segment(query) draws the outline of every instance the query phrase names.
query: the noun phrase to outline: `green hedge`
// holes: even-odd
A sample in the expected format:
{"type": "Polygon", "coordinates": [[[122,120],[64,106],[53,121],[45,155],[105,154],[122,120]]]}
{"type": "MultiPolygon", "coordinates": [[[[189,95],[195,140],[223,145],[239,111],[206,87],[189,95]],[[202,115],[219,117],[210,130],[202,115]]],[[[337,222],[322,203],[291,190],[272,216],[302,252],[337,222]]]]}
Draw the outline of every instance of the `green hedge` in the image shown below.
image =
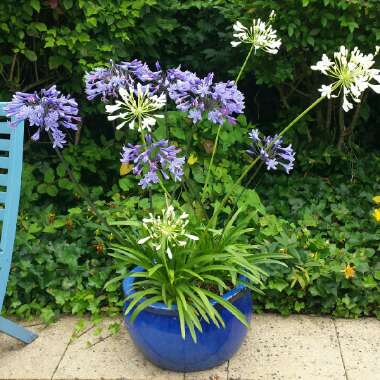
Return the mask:
{"type": "MultiPolygon", "coordinates": [[[[257,192],[248,188],[238,202],[257,210],[253,227],[252,240],[260,250],[288,254],[287,268],[279,266],[268,268],[271,275],[265,286],[265,296],[255,295],[256,310],[271,310],[285,314],[301,312],[327,313],[343,317],[374,315],[380,317],[378,307],[380,300],[380,223],[376,223],[372,215],[375,206],[372,201],[373,196],[380,194],[380,161],[378,155],[361,153],[356,159],[328,150],[315,157],[299,157],[296,171],[290,175],[271,173],[262,168],[253,181],[258,185],[257,192]],[[348,265],[356,270],[352,278],[346,278],[344,270],[348,265]]],[[[33,165],[25,164],[22,197],[16,245],[6,304],[6,312],[23,317],[41,315],[48,322],[60,313],[119,313],[122,305],[120,285],[116,283],[105,289],[104,285],[117,272],[124,272],[126,268],[115,267],[107,252],[111,237],[63,179],[68,175],[52,155],[47,161],[33,165]]],[[[76,175],[81,176],[93,199],[97,199],[98,206],[115,219],[127,219],[132,216],[143,217],[150,209],[149,192],[136,189],[136,180],[131,176],[119,177],[117,160],[120,150],[117,142],[110,142],[107,150],[106,141],[99,145],[86,138],[81,146],[72,146],[64,151],[66,159],[73,161],[76,175]]],[[[240,117],[239,128],[234,127],[233,131],[223,131],[220,136],[220,152],[216,157],[217,163],[211,185],[212,197],[224,192],[234,177],[240,173],[241,157],[247,126],[240,117]]],[[[205,179],[199,163],[191,166],[193,190],[197,192],[205,179]]],[[[200,143],[194,150],[199,162],[209,157],[200,143]]],[[[165,200],[156,193],[152,202],[158,213],[165,200]]],[[[39,158],[39,146],[33,145],[31,153],[35,159],[39,158]]],[[[173,134],[180,135],[181,125],[177,129],[172,125],[173,134]]]]}
{"type": "MultiPolygon", "coordinates": [[[[351,173],[330,175],[328,179],[315,176],[294,175],[288,178],[283,175],[265,179],[259,191],[268,207],[265,214],[257,214],[255,224],[256,230],[252,238],[261,251],[288,253],[287,267],[270,267],[271,278],[265,283],[265,296],[254,295],[255,311],[268,310],[283,313],[326,313],[341,317],[376,316],[380,318],[378,306],[380,302],[380,224],[375,222],[371,214],[373,210],[372,196],[380,193],[379,178],[377,173],[375,182],[366,175],[365,165],[380,173],[379,161],[375,165],[370,155],[358,169],[354,182],[350,182],[351,173]],[[346,278],[344,270],[348,264],[355,269],[354,277],[346,278]]],[[[7,312],[23,318],[40,314],[47,323],[61,313],[91,313],[96,316],[102,312],[113,315],[121,312],[122,299],[119,282],[105,289],[104,285],[117,272],[122,273],[127,268],[116,268],[107,253],[110,236],[101,233],[95,218],[83,207],[74,207],[60,215],[52,205],[46,208],[34,207],[21,211],[13,265],[8,289],[5,308],[7,312]]],[[[115,192],[113,199],[101,207],[116,215],[145,215],[149,207],[148,198],[135,196],[127,197],[115,192]]]]}
{"type": "MultiPolygon", "coordinates": [[[[332,53],[341,45],[352,47],[356,45],[366,52],[372,52],[380,39],[380,11],[378,0],[299,0],[247,0],[210,0],[206,1],[192,0],[47,0],[3,0],[0,5],[0,99],[7,99],[13,90],[28,90],[54,83],[80,97],[82,84],[80,80],[85,71],[95,66],[106,64],[111,58],[115,61],[137,58],[153,63],[158,60],[166,67],[181,64],[197,72],[216,71],[217,77],[222,79],[233,77],[241,63],[245,53],[242,49],[231,48],[232,24],[238,19],[248,24],[253,16],[267,18],[271,9],[277,10],[277,18],[274,25],[283,41],[283,46],[279,55],[263,59],[258,55],[251,60],[250,69],[242,86],[249,98],[247,103],[249,114],[261,123],[267,122],[282,123],[315,97],[320,83],[320,76],[310,70],[310,65],[316,62],[323,53],[332,53]],[[261,83],[273,88],[270,92],[261,83]]],[[[364,137],[370,142],[378,131],[373,125],[376,115],[371,115],[369,106],[359,107],[358,116],[348,115],[345,120],[346,132],[338,124],[338,107],[332,101],[305,122],[310,128],[300,126],[299,131],[315,144],[315,139],[329,144],[333,140],[336,144],[343,145],[351,134],[357,134],[360,125],[367,121],[364,137]]],[[[84,113],[96,113],[96,106],[83,102],[82,107],[84,113]]],[[[380,102],[374,101],[372,108],[377,108],[380,102]]]]}
{"type": "MultiPolygon", "coordinates": [[[[17,1],[3,0],[0,5],[0,98],[5,101],[14,90],[29,91],[55,82],[81,99],[82,112],[86,115],[81,145],[66,147],[64,155],[99,205],[110,212],[144,215],[149,207],[147,193],[135,191],[135,181],[128,176],[120,178],[118,174],[120,142],[112,136],[104,118],[95,116],[101,108],[82,99],[81,77],[85,71],[110,60],[141,58],[152,63],[159,59],[165,67],[181,64],[200,73],[213,70],[220,79],[233,77],[244,55],[244,50],[230,48],[231,26],[237,18],[247,23],[252,16],[267,17],[271,8],[277,11],[275,26],[283,40],[283,49],[277,57],[254,56],[242,85],[247,98],[248,114],[263,129],[276,129],[316,95],[320,78],[308,68],[325,52],[333,52],[340,44],[357,45],[368,53],[380,38],[378,1],[314,0],[248,1],[104,0],[80,1],[62,0],[27,0],[17,1]]],[[[380,160],[373,154],[364,155],[352,143],[351,136],[376,145],[376,114],[369,112],[379,106],[376,98],[359,107],[360,113],[347,115],[345,122],[351,133],[344,142],[349,142],[350,155],[342,155],[329,147],[312,151],[308,148],[320,141],[326,145],[340,142],[338,109],[333,103],[327,104],[300,124],[298,131],[303,152],[297,159],[298,172],[289,177],[265,174],[258,192],[263,199],[263,206],[253,190],[246,191],[242,201],[258,208],[256,222],[257,232],[252,237],[262,250],[281,251],[289,254],[288,268],[272,268],[272,275],[266,286],[266,297],[255,297],[256,308],[279,311],[285,314],[292,312],[325,312],[340,316],[378,315],[380,299],[379,225],[373,221],[371,197],[380,193],[380,160]],[[348,265],[355,267],[355,277],[347,279],[342,271],[348,265]]],[[[104,290],[104,285],[114,272],[126,269],[114,267],[106,253],[109,236],[101,231],[98,223],[75,193],[64,169],[46,145],[27,143],[25,150],[25,159],[22,200],[13,266],[6,301],[6,312],[23,317],[38,314],[48,322],[61,312],[76,313],[120,312],[121,300],[118,283],[104,290]]],[[[240,152],[245,149],[248,125],[244,117],[240,117],[238,126],[223,129],[212,188],[213,195],[223,193],[241,166],[240,152]]],[[[205,144],[215,136],[216,128],[208,127],[194,134],[197,143],[194,150],[200,162],[209,158],[205,144]]],[[[186,140],[182,121],[174,116],[172,131],[181,144],[186,140]]],[[[194,182],[194,191],[200,188],[205,175],[196,163],[190,168],[194,182]]]]}

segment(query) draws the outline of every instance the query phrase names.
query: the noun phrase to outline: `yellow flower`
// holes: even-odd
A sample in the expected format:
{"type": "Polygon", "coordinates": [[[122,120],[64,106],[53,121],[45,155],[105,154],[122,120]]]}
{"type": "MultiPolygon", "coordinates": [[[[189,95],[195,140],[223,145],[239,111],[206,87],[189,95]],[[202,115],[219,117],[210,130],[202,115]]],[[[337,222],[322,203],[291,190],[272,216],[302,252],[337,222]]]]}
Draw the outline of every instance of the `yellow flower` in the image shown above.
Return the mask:
{"type": "Polygon", "coordinates": [[[373,215],[376,221],[379,222],[380,222],[380,208],[378,208],[374,210],[373,215]]]}
{"type": "Polygon", "coordinates": [[[130,173],[133,169],[133,165],[131,164],[122,163],[120,169],[120,176],[124,176],[130,173]]]}
{"type": "Polygon", "coordinates": [[[379,204],[380,204],[380,195],[376,195],[378,196],[374,196],[372,199],[374,203],[379,204]]]}
{"type": "Polygon", "coordinates": [[[349,279],[354,277],[355,275],[355,267],[348,264],[342,271],[344,274],[346,279],[349,279]]]}
{"type": "Polygon", "coordinates": [[[197,158],[196,154],[192,153],[189,157],[188,160],[188,164],[191,166],[195,164],[198,160],[198,156],[197,158]]]}

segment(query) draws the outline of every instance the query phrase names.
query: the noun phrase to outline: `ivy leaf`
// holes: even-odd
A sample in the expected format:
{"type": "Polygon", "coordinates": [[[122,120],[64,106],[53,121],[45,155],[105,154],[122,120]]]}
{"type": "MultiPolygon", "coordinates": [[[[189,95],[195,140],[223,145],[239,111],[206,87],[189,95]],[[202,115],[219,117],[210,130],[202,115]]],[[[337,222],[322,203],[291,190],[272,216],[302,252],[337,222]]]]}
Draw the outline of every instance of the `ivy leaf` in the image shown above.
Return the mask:
{"type": "Polygon", "coordinates": [[[26,49],[23,53],[28,60],[32,62],[38,61],[37,60],[37,55],[34,51],[26,49]]]}
{"type": "Polygon", "coordinates": [[[30,0],[30,4],[34,10],[36,10],[39,14],[40,10],[40,1],[38,0],[30,0]]]}

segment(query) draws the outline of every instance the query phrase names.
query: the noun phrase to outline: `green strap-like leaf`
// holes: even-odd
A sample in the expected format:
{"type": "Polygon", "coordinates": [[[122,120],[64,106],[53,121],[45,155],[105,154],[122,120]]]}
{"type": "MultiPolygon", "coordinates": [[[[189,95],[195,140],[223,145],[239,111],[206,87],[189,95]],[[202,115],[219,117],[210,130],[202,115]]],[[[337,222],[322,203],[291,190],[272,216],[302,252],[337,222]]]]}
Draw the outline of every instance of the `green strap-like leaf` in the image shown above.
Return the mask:
{"type": "Polygon", "coordinates": [[[132,315],[130,320],[132,324],[133,322],[139,314],[139,313],[152,304],[153,304],[162,300],[161,294],[147,299],[137,306],[132,315]]]}
{"type": "Polygon", "coordinates": [[[225,308],[229,311],[242,323],[247,327],[249,327],[249,324],[246,318],[243,314],[242,312],[229,302],[225,300],[221,297],[207,290],[204,290],[205,294],[216,301],[225,308]]]}

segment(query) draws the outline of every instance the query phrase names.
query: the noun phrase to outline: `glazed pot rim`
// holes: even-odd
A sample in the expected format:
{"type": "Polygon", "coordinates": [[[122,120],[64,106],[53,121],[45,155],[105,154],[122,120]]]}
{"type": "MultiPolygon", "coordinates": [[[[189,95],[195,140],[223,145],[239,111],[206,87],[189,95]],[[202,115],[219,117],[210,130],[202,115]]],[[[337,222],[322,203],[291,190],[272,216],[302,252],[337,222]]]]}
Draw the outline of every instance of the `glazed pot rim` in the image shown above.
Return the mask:
{"type": "MultiPolygon", "coordinates": [[[[177,306],[173,304],[170,310],[163,302],[157,302],[150,305],[143,310],[155,313],[164,314],[174,315],[178,315],[177,306]]],[[[238,285],[221,296],[225,300],[231,302],[240,297],[244,293],[250,290],[243,284],[238,284],[238,285]]],[[[135,291],[132,286],[137,277],[128,277],[123,280],[122,286],[125,297],[132,294],[136,292],[135,291]]],[[[144,268],[140,266],[136,266],[135,268],[131,270],[131,273],[141,272],[144,271],[144,268]]],[[[216,301],[211,299],[210,302],[213,306],[220,304],[216,301]]],[[[146,297],[144,297],[138,302],[140,303],[144,301],[146,297]]]]}

